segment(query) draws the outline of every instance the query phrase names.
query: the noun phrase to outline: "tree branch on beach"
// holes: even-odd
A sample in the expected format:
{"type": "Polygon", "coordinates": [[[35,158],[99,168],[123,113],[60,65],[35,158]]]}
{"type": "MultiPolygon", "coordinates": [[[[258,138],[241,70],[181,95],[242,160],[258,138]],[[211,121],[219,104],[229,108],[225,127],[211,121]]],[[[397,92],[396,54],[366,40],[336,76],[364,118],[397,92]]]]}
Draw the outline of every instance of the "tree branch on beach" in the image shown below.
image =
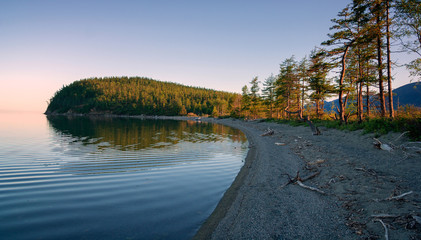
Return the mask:
{"type": "Polygon", "coordinates": [[[297,173],[295,177],[293,178],[288,174],[282,174],[285,175],[289,178],[289,181],[281,187],[281,189],[285,187],[290,184],[297,184],[301,187],[306,189],[320,193],[324,195],[326,195],[327,194],[323,191],[317,188],[306,185],[302,182],[308,181],[307,180],[311,179],[320,174],[320,172],[317,172],[303,179],[299,176],[299,171],[297,171],[297,173]]]}

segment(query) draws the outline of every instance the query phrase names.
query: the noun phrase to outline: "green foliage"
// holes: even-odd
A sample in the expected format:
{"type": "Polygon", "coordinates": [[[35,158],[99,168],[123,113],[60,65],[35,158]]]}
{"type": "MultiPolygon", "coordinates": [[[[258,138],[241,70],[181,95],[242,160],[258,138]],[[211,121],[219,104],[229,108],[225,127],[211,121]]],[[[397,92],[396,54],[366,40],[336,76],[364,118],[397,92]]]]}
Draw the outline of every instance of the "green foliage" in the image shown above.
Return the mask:
{"type": "Polygon", "coordinates": [[[351,121],[346,124],[342,123],[338,120],[314,120],[314,123],[319,126],[324,126],[329,128],[333,128],[341,130],[346,130],[353,131],[362,129],[364,133],[374,133],[377,135],[382,135],[386,134],[391,131],[396,132],[404,132],[408,131],[408,135],[411,140],[417,141],[421,140],[421,118],[410,118],[412,119],[404,118],[397,118],[392,120],[383,118],[377,118],[361,122],[357,121],[351,121]]]}
{"type": "Polygon", "coordinates": [[[110,77],[108,78],[93,78],[76,81],[56,92],[51,99],[48,107],[46,113],[105,113],[121,115],[179,115],[185,115],[188,113],[193,113],[198,115],[207,114],[212,114],[215,108],[218,109],[218,115],[225,115],[229,114],[227,104],[236,98],[238,94],[212,90],[201,88],[189,87],[174,83],[156,81],[151,79],[138,77],[110,77]]]}
{"type": "Polygon", "coordinates": [[[298,65],[293,56],[283,61],[280,65],[280,72],[277,79],[275,83],[276,94],[277,98],[279,104],[283,105],[283,107],[289,111],[295,111],[300,110],[301,92],[301,87],[299,71],[298,65]]]}
{"type": "MultiPolygon", "coordinates": [[[[346,124],[338,120],[327,120],[313,119],[312,122],[317,126],[323,126],[329,128],[334,128],[334,129],[351,131],[362,130],[364,134],[371,133],[375,133],[377,136],[386,134],[390,132],[408,132],[408,136],[411,140],[416,141],[421,141],[421,118],[397,118],[393,120],[384,118],[377,118],[361,122],[357,121],[350,121],[346,124]]],[[[287,124],[293,126],[307,126],[307,122],[299,120],[276,119],[266,119],[267,122],[273,122],[283,124],[287,124]]]]}

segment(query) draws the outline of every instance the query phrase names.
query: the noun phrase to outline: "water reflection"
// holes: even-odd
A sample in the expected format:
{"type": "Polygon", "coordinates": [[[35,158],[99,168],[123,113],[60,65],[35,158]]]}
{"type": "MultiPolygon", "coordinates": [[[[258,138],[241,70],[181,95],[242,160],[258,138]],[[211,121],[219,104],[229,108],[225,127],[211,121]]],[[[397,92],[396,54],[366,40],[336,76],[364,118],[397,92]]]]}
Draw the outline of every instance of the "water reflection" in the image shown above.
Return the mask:
{"type": "Polygon", "coordinates": [[[57,116],[48,116],[48,122],[53,134],[54,142],[53,151],[60,152],[67,156],[66,161],[59,164],[61,170],[75,174],[88,174],[113,173],[142,170],[159,167],[175,166],[181,164],[213,160],[217,154],[225,154],[227,159],[244,151],[246,138],[240,131],[223,125],[191,121],[161,120],[149,120],[129,118],[87,117],[57,116]]]}
{"type": "Polygon", "coordinates": [[[211,213],[240,170],[248,150],[246,139],[240,131],[224,126],[204,123],[171,121],[158,121],[117,118],[49,117],[39,114],[0,114],[0,239],[184,239],[191,239],[198,227],[211,213]]]}

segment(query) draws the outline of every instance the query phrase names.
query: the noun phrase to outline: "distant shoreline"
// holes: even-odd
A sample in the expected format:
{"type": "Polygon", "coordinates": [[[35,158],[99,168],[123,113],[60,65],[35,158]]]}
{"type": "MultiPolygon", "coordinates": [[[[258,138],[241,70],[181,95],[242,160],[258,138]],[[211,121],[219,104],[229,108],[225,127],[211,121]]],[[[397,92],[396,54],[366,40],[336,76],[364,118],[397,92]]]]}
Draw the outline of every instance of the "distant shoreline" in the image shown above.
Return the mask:
{"type": "Polygon", "coordinates": [[[65,116],[92,117],[107,117],[126,118],[147,119],[152,119],[173,120],[194,120],[199,118],[204,121],[210,121],[208,120],[213,119],[215,118],[203,117],[198,117],[178,116],[172,116],[152,115],[122,115],[103,113],[90,113],[86,114],[78,113],[43,113],[44,115],[49,116],[65,116]]]}

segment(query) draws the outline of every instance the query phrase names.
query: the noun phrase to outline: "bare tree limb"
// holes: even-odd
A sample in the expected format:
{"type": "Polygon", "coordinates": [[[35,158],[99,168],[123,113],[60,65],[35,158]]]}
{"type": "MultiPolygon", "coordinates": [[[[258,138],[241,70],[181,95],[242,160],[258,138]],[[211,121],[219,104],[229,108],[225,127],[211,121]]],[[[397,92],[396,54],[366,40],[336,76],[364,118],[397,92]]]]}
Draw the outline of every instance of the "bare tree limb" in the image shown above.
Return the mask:
{"type": "Polygon", "coordinates": [[[323,191],[319,189],[303,184],[303,182],[312,178],[313,178],[321,173],[319,172],[317,172],[304,179],[302,179],[299,175],[299,171],[297,171],[297,173],[295,177],[293,178],[288,174],[282,174],[287,176],[289,180],[288,182],[281,186],[281,188],[283,188],[288,185],[291,184],[297,184],[302,187],[306,189],[307,189],[318,192],[325,195],[326,193],[323,191]]]}
{"type": "Polygon", "coordinates": [[[378,219],[374,220],[379,222],[383,225],[385,232],[385,239],[388,240],[389,240],[388,234],[388,230],[386,224],[380,219],[378,219]]]}
{"type": "Polygon", "coordinates": [[[408,133],[410,132],[408,131],[406,131],[404,132],[393,141],[395,142],[401,138],[403,136],[408,133]]]}
{"type": "Polygon", "coordinates": [[[262,134],[260,135],[262,136],[266,136],[273,135],[274,134],[274,130],[273,130],[269,128],[262,134]]]}
{"type": "Polygon", "coordinates": [[[307,189],[318,192],[325,195],[326,193],[323,191],[319,189],[309,186],[308,186],[304,184],[299,180],[297,180],[296,183],[300,186],[307,189]]]}
{"type": "Polygon", "coordinates": [[[413,193],[413,191],[408,191],[410,192],[407,192],[397,196],[387,198],[386,200],[399,200],[401,199],[405,196],[409,195],[413,193]]]}
{"type": "Polygon", "coordinates": [[[382,214],[374,214],[376,215],[371,215],[371,217],[378,218],[396,218],[400,217],[398,215],[382,214]]]}

